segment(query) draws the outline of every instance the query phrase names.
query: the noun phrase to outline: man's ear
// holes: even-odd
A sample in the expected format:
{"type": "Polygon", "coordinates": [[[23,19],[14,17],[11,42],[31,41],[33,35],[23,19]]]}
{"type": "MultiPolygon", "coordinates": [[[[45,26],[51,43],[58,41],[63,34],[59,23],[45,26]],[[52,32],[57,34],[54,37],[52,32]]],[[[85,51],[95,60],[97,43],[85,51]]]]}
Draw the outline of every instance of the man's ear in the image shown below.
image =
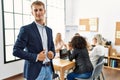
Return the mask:
{"type": "Polygon", "coordinates": [[[44,10],[44,14],[46,14],[46,10],[44,10]]]}

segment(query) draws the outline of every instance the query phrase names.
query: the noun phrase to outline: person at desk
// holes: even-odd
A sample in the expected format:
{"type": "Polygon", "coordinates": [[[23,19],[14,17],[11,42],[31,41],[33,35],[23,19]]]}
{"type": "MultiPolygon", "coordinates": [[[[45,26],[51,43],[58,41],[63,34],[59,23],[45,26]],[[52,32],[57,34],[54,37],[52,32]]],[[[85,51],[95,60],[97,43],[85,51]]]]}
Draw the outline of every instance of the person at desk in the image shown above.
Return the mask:
{"type": "Polygon", "coordinates": [[[46,26],[44,20],[45,22],[44,14],[45,16],[45,6],[43,2],[36,0],[38,1],[34,1],[31,6],[32,15],[34,16],[35,21],[30,24],[26,25],[21,27],[20,31],[15,44],[13,50],[13,55],[20,58],[25,60],[24,69],[24,76],[26,80],[52,80],[52,74],[54,70],[52,60],[53,59],[55,55],[54,42],[53,43],[52,29],[46,26]]]}
{"type": "Polygon", "coordinates": [[[80,34],[79,33],[75,33],[75,36],[80,36],[80,34]]]}
{"type": "Polygon", "coordinates": [[[58,53],[59,53],[62,48],[67,48],[67,47],[63,40],[62,39],[61,33],[57,33],[56,35],[55,42],[55,52],[58,53]]]}
{"type": "Polygon", "coordinates": [[[72,43],[70,42],[68,42],[68,49],[67,50],[68,58],[70,58],[70,54],[71,55],[73,50],[72,43]]]}
{"type": "Polygon", "coordinates": [[[105,50],[103,44],[102,38],[101,34],[96,34],[93,39],[93,45],[91,46],[93,46],[91,51],[89,51],[89,53],[90,59],[94,67],[96,66],[94,65],[96,65],[98,60],[100,56],[104,56],[105,52],[103,51],[105,50]]]}
{"type": "Polygon", "coordinates": [[[74,80],[76,78],[88,78],[92,75],[93,67],[89,57],[88,51],[86,45],[87,47],[87,43],[84,37],[80,36],[74,36],[71,41],[73,50],[71,54],[69,55],[69,59],[71,62],[74,58],[75,60],[75,67],[73,71],[74,72],[69,73],[67,76],[67,80],[74,80]]]}

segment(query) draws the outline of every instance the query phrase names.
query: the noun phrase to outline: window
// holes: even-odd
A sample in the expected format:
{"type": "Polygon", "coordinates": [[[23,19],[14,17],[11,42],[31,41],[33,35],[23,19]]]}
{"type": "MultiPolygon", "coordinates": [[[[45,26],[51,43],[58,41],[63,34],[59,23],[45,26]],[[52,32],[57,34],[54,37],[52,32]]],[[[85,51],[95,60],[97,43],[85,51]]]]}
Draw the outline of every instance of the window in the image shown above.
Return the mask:
{"type": "MultiPolygon", "coordinates": [[[[15,42],[21,26],[24,25],[25,25],[32,22],[32,19],[30,7],[32,1],[36,1],[34,0],[2,0],[2,10],[3,26],[3,37],[4,41],[3,39],[4,47],[4,63],[7,63],[15,61],[20,60],[20,58],[14,57],[12,53],[13,53],[13,47],[15,42]]],[[[64,4],[64,0],[40,0],[43,1],[46,5],[46,11],[47,9],[46,17],[47,25],[53,29],[53,30],[58,28],[62,29],[61,28],[62,25],[64,28],[64,20],[65,22],[64,15],[64,9],[65,11],[64,4]]],[[[56,32],[52,33],[54,34],[58,32],[56,32]]],[[[60,29],[56,30],[58,31],[60,29]]],[[[62,31],[64,31],[63,29],[62,31]]]]}
{"type": "Polygon", "coordinates": [[[13,50],[13,46],[15,42],[17,36],[20,28],[21,26],[26,24],[30,22],[31,21],[30,6],[31,0],[2,0],[2,5],[3,21],[3,32],[4,36],[3,34],[4,38],[4,63],[13,62],[11,61],[21,60],[18,58],[13,56],[12,54],[13,50]]]}

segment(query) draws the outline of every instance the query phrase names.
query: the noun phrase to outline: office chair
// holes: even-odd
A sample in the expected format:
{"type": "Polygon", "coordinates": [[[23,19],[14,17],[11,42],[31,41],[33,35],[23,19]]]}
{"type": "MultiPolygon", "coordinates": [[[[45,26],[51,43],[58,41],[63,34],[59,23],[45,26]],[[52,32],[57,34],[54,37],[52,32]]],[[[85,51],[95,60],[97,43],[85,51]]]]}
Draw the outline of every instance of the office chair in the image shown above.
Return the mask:
{"type": "MultiPolygon", "coordinates": [[[[97,64],[104,60],[104,56],[100,56],[97,62],[97,64]]],[[[103,72],[101,72],[101,73],[103,80],[105,80],[105,78],[103,72]]],[[[98,80],[100,80],[100,76],[99,75],[98,80]]]]}
{"type": "Polygon", "coordinates": [[[58,74],[57,73],[53,73],[53,80],[57,80],[56,79],[60,80],[60,78],[58,74]]]}
{"type": "Polygon", "coordinates": [[[96,65],[90,78],[85,79],[79,78],[75,78],[75,80],[93,80],[97,79],[101,72],[102,72],[103,64],[104,66],[104,61],[102,61],[96,65]]]}

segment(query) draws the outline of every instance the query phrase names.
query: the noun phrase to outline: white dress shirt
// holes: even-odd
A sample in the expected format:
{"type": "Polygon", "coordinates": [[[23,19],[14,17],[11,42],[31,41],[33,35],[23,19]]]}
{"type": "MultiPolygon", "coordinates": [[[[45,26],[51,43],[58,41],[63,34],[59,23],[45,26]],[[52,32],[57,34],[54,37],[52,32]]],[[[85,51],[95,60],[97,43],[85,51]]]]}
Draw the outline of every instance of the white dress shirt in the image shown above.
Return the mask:
{"type": "Polygon", "coordinates": [[[43,63],[48,62],[50,61],[48,57],[47,56],[48,51],[48,47],[47,43],[48,45],[47,39],[47,35],[46,31],[45,26],[43,26],[39,24],[36,22],[37,27],[39,31],[42,41],[43,49],[45,49],[46,58],[43,62],[43,63]]]}

